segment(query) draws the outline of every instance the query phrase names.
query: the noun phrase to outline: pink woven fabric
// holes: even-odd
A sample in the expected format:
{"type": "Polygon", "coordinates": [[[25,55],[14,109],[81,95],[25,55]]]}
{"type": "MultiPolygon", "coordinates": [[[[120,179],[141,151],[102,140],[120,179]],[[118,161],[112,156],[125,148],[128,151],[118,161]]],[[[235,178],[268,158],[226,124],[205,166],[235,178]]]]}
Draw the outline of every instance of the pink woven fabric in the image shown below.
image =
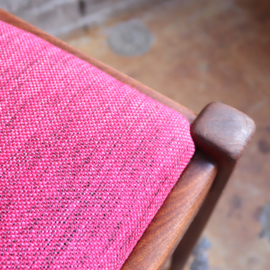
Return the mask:
{"type": "Polygon", "coordinates": [[[189,123],[182,115],[109,76],[100,70],[29,33],[0,21],[1,95],[0,100],[0,221],[1,226],[0,239],[0,269],[52,268],[97,269],[120,269],[130,253],[178,179],[194,152],[194,145],[190,136],[189,123]]]}

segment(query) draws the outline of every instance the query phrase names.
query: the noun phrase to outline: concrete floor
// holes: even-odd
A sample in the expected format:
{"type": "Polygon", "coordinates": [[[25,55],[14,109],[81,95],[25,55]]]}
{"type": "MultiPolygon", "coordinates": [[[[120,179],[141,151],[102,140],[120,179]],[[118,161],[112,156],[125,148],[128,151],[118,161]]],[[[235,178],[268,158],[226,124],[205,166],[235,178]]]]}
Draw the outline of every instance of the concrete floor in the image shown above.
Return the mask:
{"type": "MultiPolygon", "coordinates": [[[[196,112],[200,111],[206,104],[212,101],[220,101],[228,104],[244,112],[253,118],[257,125],[257,131],[252,142],[246,151],[231,179],[203,235],[211,242],[211,248],[205,252],[207,263],[201,269],[222,270],[247,269],[270,270],[270,242],[261,232],[263,220],[270,225],[270,217],[263,213],[264,208],[270,200],[270,77],[270,2],[266,0],[180,0],[178,1],[164,1],[135,12],[118,16],[106,24],[87,29],[82,29],[63,39],[80,50],[106,63],[171,98],[196,112]],[[141,56],[133,57],[123,57],[111,51],[108,45],[107,40],[109,29],[120,21],[125,21],[135,19],[141,22],[153,33],[155,41],[150,50],[141,56]]],[[[195,259],[191,257],[189,263],[185,269],[190,269],[190,264],[195,259]]],[[[270,235],[270,228],[266,227],[265,236],[270,235]]],[[[193,264],[193,270],[198,269],[198,265],[193,264]]]]}

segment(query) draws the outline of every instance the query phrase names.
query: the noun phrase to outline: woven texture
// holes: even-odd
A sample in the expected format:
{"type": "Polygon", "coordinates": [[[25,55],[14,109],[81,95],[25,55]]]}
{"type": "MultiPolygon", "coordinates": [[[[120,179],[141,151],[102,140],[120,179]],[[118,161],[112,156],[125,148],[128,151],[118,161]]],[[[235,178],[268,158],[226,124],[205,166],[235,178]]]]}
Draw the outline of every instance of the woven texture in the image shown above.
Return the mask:
{"type": "Polygon", "coordinates": [[[182,115],[109,76],[95,67],[73,56],[31,34],[0,21],[0,43],[1,71],[0,120],[0,218],[1,225],[0,238],[0,269],[52,268],[97,269],[120,269],[176,182],[193,154],[194,145],[190,136],[190,127],[188,122],[182,115]]]}

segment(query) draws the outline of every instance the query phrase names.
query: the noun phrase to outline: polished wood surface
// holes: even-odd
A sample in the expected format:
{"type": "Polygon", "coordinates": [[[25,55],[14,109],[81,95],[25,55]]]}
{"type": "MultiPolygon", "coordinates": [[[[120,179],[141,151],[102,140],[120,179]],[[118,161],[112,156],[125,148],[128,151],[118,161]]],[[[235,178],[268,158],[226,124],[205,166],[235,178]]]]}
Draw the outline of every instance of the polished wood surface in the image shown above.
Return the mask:
{"type": "Polygon", "coordinates": [[[193,218],[196,214],[209,190],[217,172],[217,168],[212,160],[199,151],[197,151],[174,188],[160,209],[140,240],[123,267],[124,270],[131,269],[136,269],[140,270],[144,269],[151,270],[162,269],[162,267],[166,261],[172,254],[188,227],[193,218]]]}
{"type": "Polygon", "coordinates": [[[173,265],[177,265],[177,269],[173,266],[172,270],[182,269],[186,262],[213,211],[228,180],[235,167],[235,166],[253,135],[255,131],[255,124],[253,120],[243,113],[227,105],[217,102],[210,104],[203,109],[191,126],[191,133],[195,143],[198,148],[212,157],[217,163],[219,168],[214,182],[203,204],[195,218],[189,227],[186,233],[178,246],[173,258],[173,265]]]}

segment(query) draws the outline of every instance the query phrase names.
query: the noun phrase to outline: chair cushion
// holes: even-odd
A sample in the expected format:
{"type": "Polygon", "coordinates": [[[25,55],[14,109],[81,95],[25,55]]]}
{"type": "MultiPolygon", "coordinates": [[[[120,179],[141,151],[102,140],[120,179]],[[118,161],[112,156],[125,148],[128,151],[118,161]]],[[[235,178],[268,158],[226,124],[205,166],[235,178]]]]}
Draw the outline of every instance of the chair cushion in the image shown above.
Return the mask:
{"type": "Polygon", "coordinates": [[[120,82],[93,66],[58,48],[32,34],[0,21],[0,43],[1,71],[0,122],[0,238],[0,268],[41,268],[46,267],[84,269],[120,269],[171,190],[194,153],[194,145],[190,135],[190,126],[187,120],[177,112],[161,104],[127,85],[120,82]]]}

